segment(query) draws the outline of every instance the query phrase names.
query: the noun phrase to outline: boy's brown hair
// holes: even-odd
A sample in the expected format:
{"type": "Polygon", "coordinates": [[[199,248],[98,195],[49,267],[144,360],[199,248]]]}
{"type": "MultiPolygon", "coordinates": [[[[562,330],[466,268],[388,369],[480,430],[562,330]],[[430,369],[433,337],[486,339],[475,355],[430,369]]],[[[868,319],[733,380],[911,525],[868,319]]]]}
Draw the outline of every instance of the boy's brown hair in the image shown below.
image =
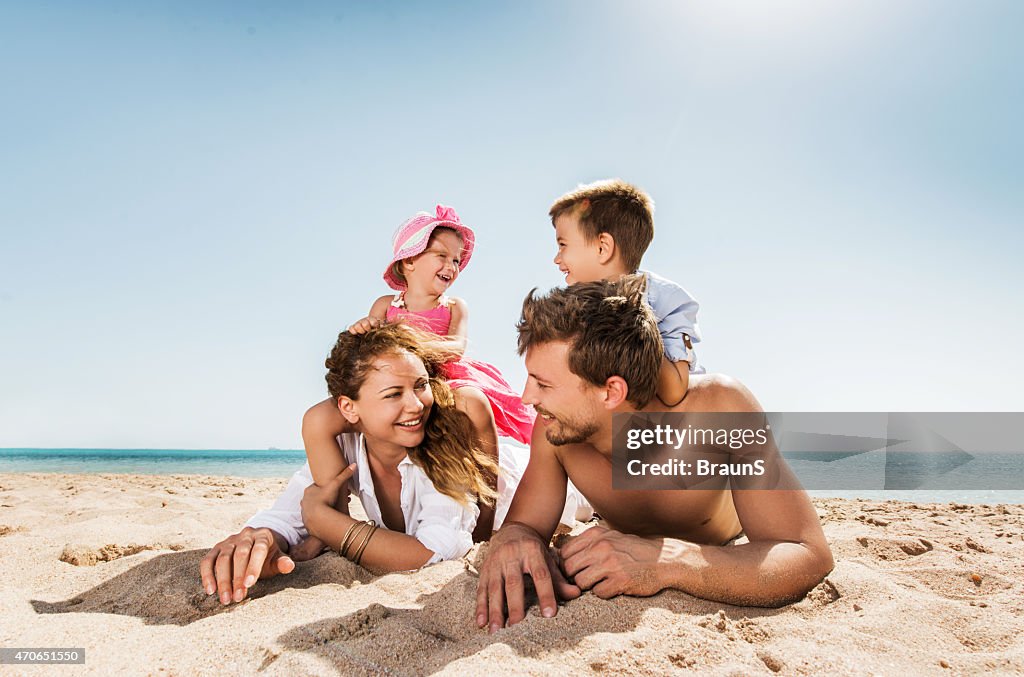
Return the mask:
{"type": "Polygon", "coordinates": [[[553,290],[546,295],[537,296],[535,288],[524,300],[521,317],[518,323],[518,351],[521,356],[532,346],[554,341],[564,341],[570,344],[568,363],[570,371],[591,384],[603,386],[610,376],[620,376],[627,382],[629,400],[636,408],[642,408],[655,396],[658,372],[663,350],[655,316],[643,299],[645,280],[642,275],[628,275],[618,280],[581,283],[553,290]]]}
{"type": "Polygon", "coordinates": [[[653,221],[654,203],[650,196],[638,187],[618,179],[607,179],[583,185],[557,199],[548,212],[552,221],[568,211],[578,218],[582,235],[589,242],[606,232],[612,236],[619,251],[623,265],[631,272],[635,272],[654,236],[654,225],[653,221]]]}

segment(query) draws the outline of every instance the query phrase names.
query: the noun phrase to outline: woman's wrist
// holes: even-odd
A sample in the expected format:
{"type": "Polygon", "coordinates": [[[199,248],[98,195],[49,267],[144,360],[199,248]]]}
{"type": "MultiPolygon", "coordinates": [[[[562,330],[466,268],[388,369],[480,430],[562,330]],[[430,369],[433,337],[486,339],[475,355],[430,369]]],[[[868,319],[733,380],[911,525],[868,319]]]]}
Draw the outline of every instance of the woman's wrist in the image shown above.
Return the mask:
{"type": "Polygon", "coordinates": [[[307,518],[305,525],[309,533],[336,548],[332,534],[336,526],[342,528],[348,528],[347,520],[337,519],[344,514],[327,504],[318,504],[313,506],[307,518]]]}

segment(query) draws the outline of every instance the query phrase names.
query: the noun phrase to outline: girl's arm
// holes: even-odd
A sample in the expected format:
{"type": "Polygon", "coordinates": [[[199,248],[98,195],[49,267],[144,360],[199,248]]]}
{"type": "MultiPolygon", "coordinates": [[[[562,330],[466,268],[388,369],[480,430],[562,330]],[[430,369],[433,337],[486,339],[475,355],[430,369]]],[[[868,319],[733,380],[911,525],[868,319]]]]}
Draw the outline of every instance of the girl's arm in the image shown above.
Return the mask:
{"type": "Polygon", "coordinates": [[[367,317],[361,319],[349,327],[348,332],[355,334],[360,334],[364,333],[370,329],[385,323],[387,310],[393,299],[389,294],[378,298],[372,305],[367,317]]]}
{"type": "Polygon", "coordinates": [[[331,397],[318,403],[307,410],[302,419],[302,438],[314,482],[321,487],[333,479],[348,465],[337,439],[340,434],[354,431],[350,423],[341,415],[336,403],[331,397]]]}
{"type": "Polygon", "coordinates": [[[468,307],[465,301],[459,298],[451,297],[451,319],[448,334],[443,344],[444,348],[451,351],[459,356],[463,355],[467,346],[468,324],[468,307]]]}

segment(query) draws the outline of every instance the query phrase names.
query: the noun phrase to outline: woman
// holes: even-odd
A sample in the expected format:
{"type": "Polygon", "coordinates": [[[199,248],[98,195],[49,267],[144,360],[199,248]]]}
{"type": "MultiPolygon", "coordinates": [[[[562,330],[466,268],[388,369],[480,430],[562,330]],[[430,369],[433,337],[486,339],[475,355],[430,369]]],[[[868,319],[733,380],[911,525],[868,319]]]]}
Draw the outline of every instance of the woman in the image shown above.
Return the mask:
{"type": "MultiPolygon", "coordinates": [[[[427,336],[401,324],[388,324],[359,335],[343,331],[326,362],[328,390],[345,427],[337,437],[342,449],[306,449],[313,477],[321,489],[310,488],[302,504],[302,519],[311,536],[329,544],[350,559],[376,570],[406,570],[463,555],[472,545],[472,534],[479,516],[477,500],[492,505],[496,497],[497,463],[481,450],[478,433],[467,414],[455,407],[451,390],[438,375],[448,356],[435,348],[427,336]],[[378,527],[387,527],[387,533],[381,533],[372,525],[363,525],[347,515],[348,492],[341,489],[345,483],[358,496],[369,519],[378,527]]],[[[493,426],[493,419],[484,418],[479,427],[493,426]]]]}
{"type": "MultiPolygon", "coordinates": [[[[456,408],[450,389],[437,375],[447,356],[431,347],[432,343],[421,334],[400,324],[380,326],[358,335],[342,332],[327,361],[329,391],[345,421],[338,450],[308,450],[321,486],[315,486],[309,464],[297,473],[273,507],[250,518],[246,528],[216,545],[201,563],[202,582],[207,595],[217,591],[223,604],[242,600],[257,579],[291,571],[295,562],[317,556],[324,542],[350,559],[377,571],[410,570],[433,562],[462,556],[472,546],[472,534],[480,513],[478,504],[497,504],[495,529],[506,512],[529,454],[525,448],[502,446],[500,478],[496,479],[494,460],[481,450],[480,438],[495,437],[492,418],[456,408]],[[360,523],[347,514],[349,491],[356,494],[374,525],[360,523]],[[306,531],[315,538],[300,541],[306,531]]],[[[562,520],[570,524],[579,502],[573,489],[562,520]]]]}

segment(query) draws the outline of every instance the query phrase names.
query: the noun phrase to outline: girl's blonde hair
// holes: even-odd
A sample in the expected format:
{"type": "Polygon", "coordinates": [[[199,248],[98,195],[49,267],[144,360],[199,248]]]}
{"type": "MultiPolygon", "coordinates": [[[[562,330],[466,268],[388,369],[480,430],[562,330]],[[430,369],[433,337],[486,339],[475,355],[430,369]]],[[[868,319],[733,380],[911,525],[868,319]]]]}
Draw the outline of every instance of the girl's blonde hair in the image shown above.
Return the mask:
{"type": "Polygon", "coordinates": [[[491,505],[498,497],[494,488],[498,468],[494,460],[483,452],[473,424],[468,415],[456,408],[453,393],[443,377],[443,364],[456,356],[440,348],[437,337],[402,324],[384,324],[361,334],[341,333],[325,362],[328,390],[335,401],[343,395],[355,401],[375,359],[383,355],[409,353],[420,359],[426,368],[435,404],[426,422],[424,439],[419,446],[408,450],[409,458],[422,468],[438,491],[464,504],[470,494],[491,505]]]}

